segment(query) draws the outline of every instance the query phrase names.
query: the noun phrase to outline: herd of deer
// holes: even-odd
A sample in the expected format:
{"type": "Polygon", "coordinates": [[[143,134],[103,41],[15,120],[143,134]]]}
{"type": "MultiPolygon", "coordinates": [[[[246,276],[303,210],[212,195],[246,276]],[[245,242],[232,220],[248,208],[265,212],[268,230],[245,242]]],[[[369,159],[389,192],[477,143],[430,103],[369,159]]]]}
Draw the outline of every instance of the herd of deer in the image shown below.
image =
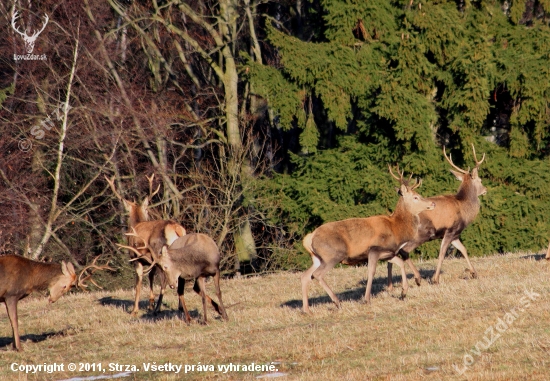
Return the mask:
{"type": "MultiPolygon", "coordinates": [[[[397,167],[398,177],[389,166],[389,172],[400,184],[398,190],[399,200],[393,214],[351,219],[326,223],[304,237],[303,244],[311,257],[313,264],[301,277],[303,304],[303,312],[309,313],[308,288],[312,279],[316,278],[339,309],[340,301],[324,280],[324,275],[338,263],[349,264],[368,263],[368,276],[364,300],[369,302],[377,260],[388,260],[388,289],[392,289],[392,263],[400,267],[402,279],[402,297],[406,296],[408,286],[404,264],[408,264],[414,274],[416,283],[420,286],[421,276],[409,257],[410,252],[425,242],[435,239],[442,239],[436,270],[431,282],[438,284],[443,260],[450,244],[460,251],[468,264],[470,275],[476,279],[477,274],[459,237],[461,233],[476,217],[480,208],[479,196],[487,192],[478,174],[479,167],[485,159],[485,153],[479,162],[472,144],[474,158],[476,163],[472,171],[462,169],[455,165],[443,149],[444,156],[452,167],[451,172],[462,182],[456,194],[424,198],[414,191],[422,184],[420,180],[411,184],[412,174],[407,180],[397,167]]],[[[166,285],[177,289],[179,300],[179,309],[183,311],[186,323],[190,324],[191,319],[184,300],[185,279],[195,279],[193,290],[201,296],[203,305],[202,324],[207,322],[207,300],[224,320],[228,319],[223,303],[219,284],[220,276],[220,254],[217,245],[209,236],[199,233],[186,234],[184,227],[172,220],[149,220],[148,207],[150,200],[159,190],[152,191],[153,175],[149,179],[150,194],[139,204],[123,198],[116,189],[113,178],[106,179],[113,192],[122,203],[128,214],[128,245],[117,245],[121,248],[129,250],[136,274],[135,299],[132,314],[137,314],[143,275],[149,275],[150,287],[149,306],[156,314],[160,309],[166,285]],[[206,295],[205,278],[212,275],[219,304],[206,295]],[[161,290],[155,307],[154,303],[153,282],[156,273],[160,276],[161,290]]],[[[107,266],[99,266],[94,262],[82,270],[78,277],[71,263],[52,264],[33,261],[19,256],[0,256],[0,302],[5,302],[13,332],[14,339],[13,348],[21,350],[17,316],[17,302],[34,291],[49,289],[49,301],[54,302],[75,285],[85,287],[85,282],[97,270],[111,269],[107,266]],[[90,270],[90,274],[82,278],[90,270]]],[[[550,260],[550,244],[545,258],[550,260]]]]}

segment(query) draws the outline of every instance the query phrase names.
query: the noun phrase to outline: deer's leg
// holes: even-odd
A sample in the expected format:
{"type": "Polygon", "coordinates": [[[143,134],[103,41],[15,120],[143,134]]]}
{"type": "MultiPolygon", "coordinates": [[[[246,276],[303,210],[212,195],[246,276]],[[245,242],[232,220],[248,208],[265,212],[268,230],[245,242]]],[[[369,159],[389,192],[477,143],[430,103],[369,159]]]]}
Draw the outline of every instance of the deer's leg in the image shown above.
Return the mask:
{"type": "Polygon", "coordinates": [[[402,292],[401,296],[403,299],[406,295],[408,290],[408,283],[407,279],[404,265],[404,261],[399,257],[398,256],[394,256],[393,258],[388,261],[388,269],[390,265],[390,263],[394,263],[398,265],[400,267],[402,279],[402,292]]]}
{"type": "Polygon", "coordinates": [[[474,268],[469,259],[465,246],[461,243],[460,239],[457,238],[451,242],[452,245],[461,252],[465,259],[466,259],[472,278],[477,278],[477,273],[474,268]]]}
{"type": "Polygon", "coordinates": [[[310,252],[312,259],[313,263],[311,267],[302,274],[301,279],[303,299],[303,313],[310,313],[308,299],[308,288],[310,283],[312,279],[312,274],[318,269],[321,264],[320,259],[316,256],[310,252]]]}
{"type": "Polygon", "coordinates": [[[137,261],[135,261],[136,282],[135,287],[135,300],[133,309],[131,312],[132,315],[136,315],[138,313],[140,296],[142,284],[143,272],[143,265],[137,261]]]}
{"type": "Polygon", "coordinates": [[[18,300],[15,298],[5,299],[5,304],[12,328],[14,341],[12,345],[15,350],[20,352],[21,348],[20,338],[18,327],[17,304],[18,300]]]}
{"type": "Polygon", "coordinates": [[[387,264],[388,277],[387,280],[387,288],[388,292],[391,292],[393,289],[392,270],[392,265],[391,261],[388,261],[387,264]]]}
{"type": "MultiPolygon", "coordinates": [[[[216,311],[217,313],[221,314],[220,308],[219,308],[218,304],[207,295],[205,290],[204,294],[206,299],[213,307],[216,311]]],[[[197,280],[196,280],[194,284],[193,289],[196,293],[202,297],[199,281],[198,283],[197,280]]]]}
{"type": "MultiPolygon", "coordinates": [[[[199,276],[199,277],[195,279],[195,287],[197,284],[200,291],[201,292],[199,292],[202,299],[203,309],[203,318],[201,322],[201,324],[207,325],[207,318],[206,299],[207,297],[205,287],[205,277],[201,276],[199,276]]],[[[211,302],[213,301],[209,298],[211,302]]]]}
{"type": "Polygon", "coordinates": [[[228,317],[225,310],[222,300],[222,296],[220,286],[220,274],[219,269],[214,276],[214,280],[216,295],[218,299],[219,303],[219,306],[221,313],[222,318],[226,321],[228,321],[228,317]]]}
{"type": "Polygon", "coordinates": [[[546,254],[545,259],[550,260],[550,241],[548,247],[546,254]]]}
{"type": "MultiPolygon", "coordinates": [[[[398,253],[401,257],[408,265],[412,272],[413,272],[416,284],[419,286],[421,285],[421,276],[418,270],[415,266],[410,258],[409,254],[420,245],[418,241],[409,241],[398,253]]],[[[419,241],[424,243],[425,241],[419,241]]]]}
{"type": "Polygon", "coordinates": [[[341,260],[337,259],[333,259],[328,262],[322,262],[320,266],[313,272],[313,277],[318,280],[321,285],[328,294],[333,302],[334,302],[337,308],[341,308],[341,304],[339,300],[324,280],[324,275],[336,265],[341,260]]]}
{"type": "Polygon", "coordinates": [[[439,283],[439,279],[442,263],[445,257],[446,252],[451,241],[451,237],[450,239],[447,235],[445,235],[442,240],[441,244],[440,249],[436,271],[432,279],[433,284],[437,284],[439,283]]]}
{"type": "Polygon", "coordinates": [[[421,285],[421,276],[418,270],[415,266],[412,261],[408,256],[405,260],[405,263],[408,264],[409,267],[414,274],[415,281],[418,287],[419,286],[421,285]]]}
{"type": "Polygon", "coordinates": [[[378,261],[379,255],[375,253],[369,253],[368,258],[368,276],[364,299],[366,303],[370,303],[370,299],[373,280],[376,270],[376,266],[378,261]]]}
{"type": "Polygon", "coordinates": [[[167,284],[166,276],[164,272],[160,269],[157,269],[153,268],[149,276],[150,278],[151,290],[153,287],[153,278],[151,274],[152,272],[156,270],[158,272],[161,286],[159,295],[157,303],[154,310],[155,315],[156,314],[161,311],[160,310],[162,304],[164,292],[165,292],[167,284]]]}
{"type": "Polygon", "coordinates": [[[184,312],[184,318],[187,324],[189,325],[191,320],[189,313],[185,304],[184,297],[184,293],[185,279],[180,277],[179,279],[178,277],[178,286],[177,291],[179,299],[179,310],[184,312]]]}
{"type": "MultiPolygon", "coordinates": [[[[150,288],[149,295],[149,301],[148,310],[153,310],[155,313],[156,311],[154,293],[154,281],[155,273],[157,269],[155,265],[151,270],[148,275],[150,288]]],[[[162,299],[161,295],[159,295],[159,299],[162,299]]]]}

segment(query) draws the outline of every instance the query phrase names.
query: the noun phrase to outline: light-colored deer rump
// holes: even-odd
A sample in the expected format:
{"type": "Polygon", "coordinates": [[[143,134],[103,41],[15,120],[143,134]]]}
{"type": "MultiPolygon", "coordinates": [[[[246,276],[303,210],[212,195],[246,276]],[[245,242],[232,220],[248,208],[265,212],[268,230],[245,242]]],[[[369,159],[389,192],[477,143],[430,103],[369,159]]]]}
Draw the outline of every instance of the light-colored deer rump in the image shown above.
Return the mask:
{"type": "Polygon", "coordinates": [[[370,295],[376,264],[379,259],[389,260],[399,265],[402,269],[403,289],[402,296],[406,296],[407,286],[402,258],[395,256],[401,247],[416,235],[419,220],[418,214],[425,210],[432,210],[436,204],[425,199],[413,190],[420,186],[420,181],[409,187],[410,177],[408,181],[403,178],[403,171],[398,178],[390,169],[390,174],[400,182],[399,193],[400,197],[394,212],[391,216],[376,216],[365,218],[356,218],[332,222],[323,225],[304,237],[303,245],[311,256],[313,265],[301,276],[304,312],[309,312],[308,295],[308,287],[312,278],[317,279],[336,305],[340,308],[340,302],[323,278],[326,273],[338,263],[353,264],[368,262],[368,279],[365,294],[365,300],[370,302],[370,295]]]}
{"type": "Polygon", "coordinates": [[[140,250],[147,249],[153,256],[149,269],[153,268],[158,265],[163,271],[171,288],[177,287],[180,305],[179,309],[184,311],[184,320],[189,324],[191,319],[184,300],[184,291],[185,279],[195,279],[193,290],[200,295],[203,301],[203,323],[207,322],[206,302],[208,301],[221,316],[224,320],[228,320],[222,300],[220,285],[220,271],[219,267],[220,259],[219,249],[213,240],[209,236],[199,233],[188,234],[175,240],[170,246],[163,246],[160,253],[156,255],[156,250],[150,247],[135,230],[128,236],[135,236],[138,242],[142,242],[144,246],[137,248],[122,245],[118,245],[123,248],[128,248],[138,255],[137,259],[150,261],[140,250]],[[213,277],[219,304],[213,301],[206,293],[205,279],[208,275],[213,277]]]}

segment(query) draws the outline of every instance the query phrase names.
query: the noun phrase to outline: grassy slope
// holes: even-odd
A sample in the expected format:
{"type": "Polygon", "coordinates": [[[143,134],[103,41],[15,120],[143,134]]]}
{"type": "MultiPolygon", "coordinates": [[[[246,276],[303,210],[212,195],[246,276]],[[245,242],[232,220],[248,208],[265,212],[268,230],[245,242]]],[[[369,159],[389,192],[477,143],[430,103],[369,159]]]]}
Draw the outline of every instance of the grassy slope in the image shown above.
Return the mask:
{"type": "MultiPolygon", "coordinates": [[[[44,298],[21,301],[19,305],[23,352],[13,352],[8,345],[11,340],[11,328],[4,308],[0,313],[0,379],[26,379],[24,374],[15,374],[8,369],[12,362],[27,364],[83,362],[134,364],[140,366],[144,362],[187,364],[265,363],[277,360],[279,371],[288,373],[287,379],[314,380],[324,379],[355,380],[431,380],[450,379],[489,380],[550,380],[550,263],[537,256],[519,253],[472,259],[481,279],[462,280],[466,265],[464,259],[446,259],[443,265],[442,283],[437,287],[424,283],[418,288],[409,277],[410,290],[405,301],[399,301],[400,285],[390,294],[384,291],[385,267],[378,268],[373,291],[375,295],[370,306],[358,302],[364,291],[365,268],[339,268],[329,272],[326,281],[344,301],[342,310],[336,310],[318,283],[314,281],[310,293],[313,314],[308,316],[301,313],[300,273],[284,273],[245,279],[223,280],[222,290],[230,321],[224,324],[211,310],[209,326],[200,326],[196,321],[187,327],[175,311],[166,309],[157,319],[146,314],[144,298],[141,316],[131,317],[126,311],[131,308],[132,291],[80,293],[70,294],[51,306],[44,298]],[[482,340],[486,331],[515,306],[521,305],[524,287],[541,294],[488,349],[473,357],[474,364],[460,377],[453,368],[453,364],[463,367],[463,356],[482,340]]],[[[181,374],[140,372],[128,379],[254,379],[260,372],[223,374],[218,372],[181,374]]],[[[97,372],[64,372],[51,375],[42,373],[37,376],[29,375],[28,379],[59,379],[96,374],[97,372]]],[[[202,310],[200,298],[188,289],[188,306],[196,319],[202,310]]],[[[424,277],[433,274],[435,262],[418,263],[424,277]]],[[[169,308],[175,309],[178,303],[171,289],[165,299],[169,308]]],[[[394,280],[399,282],[398,272],[394,265],[394,280]]],[[[213,286],[208,283],[211,296],[213,286]]]]}

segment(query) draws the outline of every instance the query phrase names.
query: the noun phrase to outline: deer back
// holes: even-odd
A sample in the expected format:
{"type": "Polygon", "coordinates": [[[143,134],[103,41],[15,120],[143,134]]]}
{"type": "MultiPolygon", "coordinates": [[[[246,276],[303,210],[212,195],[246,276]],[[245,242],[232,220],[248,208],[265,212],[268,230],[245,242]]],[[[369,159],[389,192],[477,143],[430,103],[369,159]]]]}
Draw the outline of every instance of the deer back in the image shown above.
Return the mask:
{"type": "Polygon", "coordinates": [[[192,233],[179,238],[173,243],[169,247],[165,246],[162,249],[161,254],[158,258],[157,262],[165,272],[167,276],[169,284],[173,286],[177,284],[177,280],[180,276],[184,278],[196,278],[199,276],[205,276],[214,275],[219,271],[220,255],[218,247],[211,237],[207,235],[199,233],[192,233]]]}
{"type": "Polygon", "coordinates": [[[77,277],[72,264],[63,262],[61,265],[57,263],[45,263],[34,261],[20,256],[12,255],[0,256],[0,300],[3,301],[9,297],[24,298],[34,291],[49,289],[50,293],[50,302],[54,302],[71,288],[76,282],[77,277]]]}

